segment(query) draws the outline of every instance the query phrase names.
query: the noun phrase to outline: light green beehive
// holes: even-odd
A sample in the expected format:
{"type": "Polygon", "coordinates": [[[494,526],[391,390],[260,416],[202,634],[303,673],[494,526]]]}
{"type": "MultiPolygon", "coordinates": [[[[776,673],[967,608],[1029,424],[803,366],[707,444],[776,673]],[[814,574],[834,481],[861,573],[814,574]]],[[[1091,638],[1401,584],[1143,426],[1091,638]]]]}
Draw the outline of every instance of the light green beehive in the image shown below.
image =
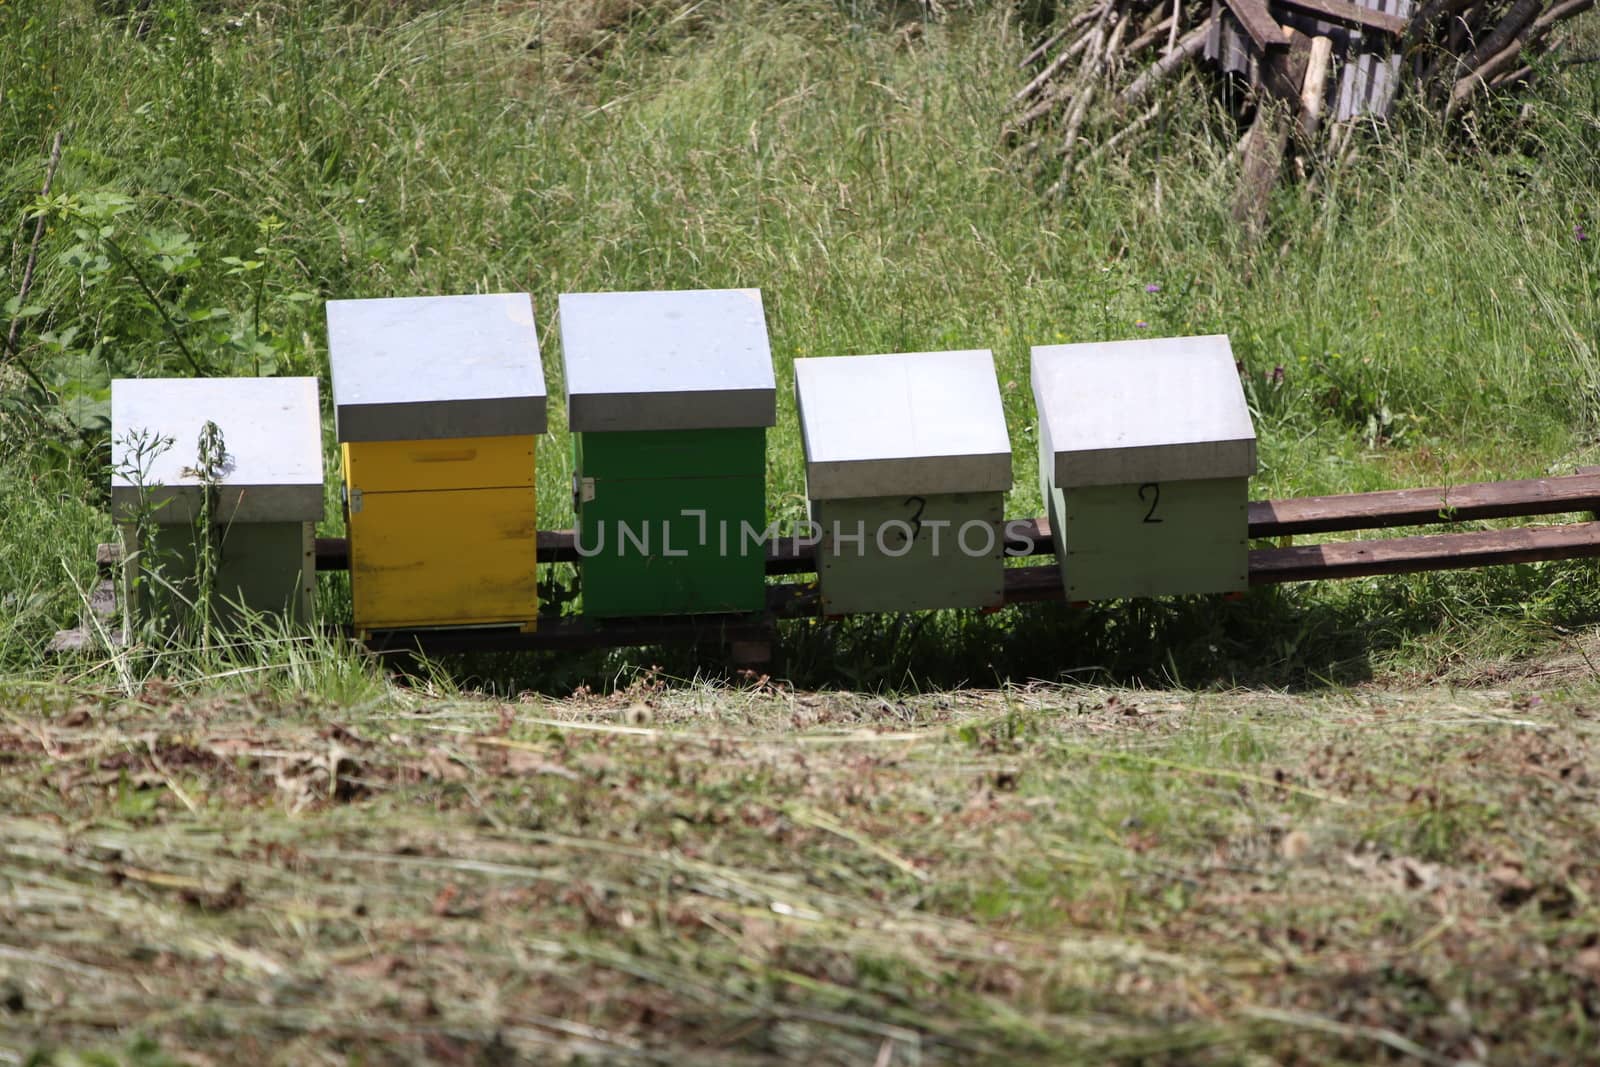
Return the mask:
{"type": "Polygon", "coordinates": [[[824,614],[1000,606],[1003,601],[1002,499],[1012,483],[1009,441],[991,352],[980,350],[795,360],[796,392],[804,443],[811,517],[820,530],[816,556],[824,614]]]}
{"type": "Polygon", "coordinates": [[[1255,434],[1228,338],[1211,336],[1033,347],[1032,382],[1038,413],[1041,487],[1068,600],[1083,601],[1128,597],[1242,591],[1248,586],[1248,479],[1256,470],[1255,434]]]}
{"type": "Polygon", "coordinates": [[[207,551],[214,562],[211,607],[223,622],[235,617],[234,607],[301,620],[311,618],[314,587],[314,525],[323,515],[321,428],[316,378],[120,379],[112,382],[113,470],[110,504],[122,534],[129,591],[136,576],[145,575],[142,610],[159,613],[174,621],[187,620],[202,594],[199,558],[207,551]],[[225,452],[207,480],[200,474],[199,437],[208,420],[217,426],[225,452]],[[142,544],[135,531],[142,526],[150,532],[142,544]],[[209,510],[209,529],[200,523],[209,510]]]}

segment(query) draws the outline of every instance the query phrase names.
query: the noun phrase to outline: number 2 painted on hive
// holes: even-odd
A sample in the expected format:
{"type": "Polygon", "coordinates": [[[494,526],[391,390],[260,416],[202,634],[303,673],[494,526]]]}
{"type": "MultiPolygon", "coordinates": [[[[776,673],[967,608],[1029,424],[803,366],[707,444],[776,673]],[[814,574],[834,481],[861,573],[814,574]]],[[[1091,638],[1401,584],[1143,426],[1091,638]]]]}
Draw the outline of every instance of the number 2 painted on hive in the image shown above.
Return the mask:
{"type": "Polygon", "coordinates": [[[907,539],[907,544],[914,543],[922,527],[921,519],[926,506],[926,499],[920,496],[913,496],[907,498],[903,504],[907,506],[915,504],[915,511],[910,520],[911,532],[907,539]]]}
{"type": "Polygon", "coordinates": [[[1149,507],[1142,521],[1146,523],[1160,523],[1165,520],[1155,515],[1160,499],[1160,488],[1159,483],[1152,482],[1139,485],[1138,496],[1140,501],[1145,503],[1149,490],[1149,507]]]}

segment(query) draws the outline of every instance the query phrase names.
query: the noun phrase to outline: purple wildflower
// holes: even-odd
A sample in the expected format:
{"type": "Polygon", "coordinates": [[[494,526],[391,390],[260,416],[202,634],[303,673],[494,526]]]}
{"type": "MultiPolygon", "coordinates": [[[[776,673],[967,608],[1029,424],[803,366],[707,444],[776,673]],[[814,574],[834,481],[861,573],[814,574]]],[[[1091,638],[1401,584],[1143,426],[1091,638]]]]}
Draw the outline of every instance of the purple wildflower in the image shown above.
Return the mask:
{"type": "Polygon", "coordinates": [[[1575,241],[1582,242],[1588,240],[1588,235],[1582,222],[1580,221],[1573,226],[1573,234],[1575,241]]]}
{"type": "Polygon", "coordinates": [[[1161,286],[1156,283],[1150,283],[1145,286],[1145,292],[1152,294],[1159,293],[1161,290],[1161,286]]]}
{"type": "Polygon", "coordinates": [[[1149,324],[1143,320],[1139,320],[1134,325],[1136,329],[1147,329],[1149,324]]]}

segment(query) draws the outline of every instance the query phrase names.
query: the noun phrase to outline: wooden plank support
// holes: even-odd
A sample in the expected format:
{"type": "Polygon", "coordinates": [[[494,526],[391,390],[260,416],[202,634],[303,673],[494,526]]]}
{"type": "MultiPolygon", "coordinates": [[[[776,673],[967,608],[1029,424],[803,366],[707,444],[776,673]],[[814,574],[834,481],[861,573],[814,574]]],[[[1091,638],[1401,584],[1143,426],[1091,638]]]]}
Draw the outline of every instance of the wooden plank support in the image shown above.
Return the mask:
{"type": "MultiPolygon", "coordinates": [[[[1557,477],[1339,495],[1255,501],[1248,506],[1249,537],[1260,539],[1307,534],[1361,531],[1409,526],[1600,511],[1600,470],[1593,473],[1557,477]]],[[[815,567],[811,546],[794,538],[783,538],[768,546],[768,575],[812,573],[815,567]]],[[[539,546],[540,561],[571,562],[577,559],[571,531],[541,531],[539,546]]],[[[1035,555],[1051,554],[1051,529],[1045,519],[1017,520],[1012,529],[1033,541],[1035,555]]],[[[319,568],[325,539],[318,539],[319,568]]]]}
{"type": "Polygon", "coordinates": [[[1260,65],[1262,84],[1269,94],[1282,101],[1292,113],[1301,107],[1301,94],[1312,53],[1312,38],[1286,25],[1283,29],[1283,39],[1287,48],[1266,57],[1260,65]]]}
{"type": "Polygon", "coordinates": [[[1409,25],[1409,19],[1395,15],[1370,9],[1346,0],[1274,0],[1274,2],[1295,10],[1315,15],[1327,21],[1360,29],[1373,29],[1399,37],[1404,35],[1409,25]]]}
{"type": "Polygon", "coordinates": [[[1251,502],[1248,514],[1250,537],[1263,538],[1570,513],[1600,510],[1600,472],[1595,473],[1501,482],[1463,484],[1447,488],[1425,488],[1251,502]]]}
{"type": "Polygon", "coordinates": [[[1256,550],[1250,554],[1250,581],[1254,585],[1313,580],[1330,580],[1582,558],[1600,557],[1600,521],[1571,524],[1418,536],[1386,540],[1351,542],[1256,550]]]}
{"type": "MultiPolygon", "coordinates": [[[[1330,580],[1582,558],[1600,557],[1600,521],[1562,525],[1399,538],[1387,540],[1255,550],[1250,553],[1250,581],[1253,586],[1315,580],[1330,580]]],[[[815,582],[790,582],[767,587],[768,616],[686,616],[633,620],[609,620],[600,627],[575,617],[543,617],[536,633],[522,633],[512,629],[472,629],[393,632],[373,635],[368,647],[378,652],[419,651],[432,654],[472,651],[573,650],[665,644],[736,645],[741,642],[772,642],[771,620],[815,617],[821,606],[815,582]]],[[[1008,605],[1064,600],[1065,593],[1059,570],[1054,564],[1006,568],[1005,600],[1008,605]]]]}
{"type": "MultiPolygon", "coordinates": [[[[713,615],[607,620],[602,625],[578,616],[543,615],[536,632],[525,633],[515,628],[465,628],[375,633],[367,643],[372,652],[395,654],[483,651],[569,651],[665,644],[714,646],[732,650],[770,648],[774,639],[773,619],[815,617],[822,605],[816,582],[787,582],[766,587],[767,615],[713,615]]],[[[1254,550],[1248,559],[1251,586],[1315,580],[1336,580],[1385,575],[1600,557],[1600,520],[1568,524],[1254,550]]],[[[1010,604],[1064,600],[1065,592],[1058,566],[1048,564],[1005,569],[1005,603],[1010,604]]],[[[58,635],[52,647],[56,652],[87,645],[87,627],[58,635]]],[[[1562,498],[1563,511],[1574,501],[1562,498]]]]}
{"type": "Polygon", "coordinates": [[[1302,137],[1308,139],[1314,137],[1320,125],[1327,95],[1326,88],[1331,66],[1333,43],[1331,37],[1318,35],[1311,40],[1300,95],[1300,132],[1302,137]]]}
{"type": "MultiPolygon", "coordinates": [[[[1583,512],[1600,513],[1600,467],[1590,472],[1545,478],[1351,494],[1255,501],[1248,504],[1249,537],[1256,539],[1583,512]]],[[[814,573],[815,563],[812,546],[795,538],[782,538],[768,546],[767,573],[771,575],[814,573]]],[[[538,532],[538,558],[541,563],[572,563],[578,559],[571,529],[538,532]]],[[[348,569],[348,547],[345,538],[316,538],[317,569],[330,571],[348,569]]],[[[1046,519],[1014,521],[1011,528],[1032,540],[1035,555],[1050,554],[1051,532],[1046,519]]],[[[116,567],[121,557],[116,545],[100,545],[96,556],[102,572],[116,567]]]]}
{"type": "MultiPolygon", "coordinates": [[[[1545,561],[1600,557],[1600,521],[1564,525],[1420,536],[1382,540],[1255,550],[1250,553],[1250,581],[1252,586],[1315,580],[1333,580],[1545,561]]],[[[1064,592],[1058,568],[1049,564],[1006,569],[1006,603],[1011,604],[1063,600],[1064,592]]]]}
{"type": "MultiPolygon", "coordinates": [[[[1277,183],[1290,137],[1291,125],[1279,89],[1271,89],[1273,98],[1262,99],[1246,137],[1243,162],[1230,216],[1251,241],[1261,236],[1267,223],[1271,194],[1277,183]]],[[[1268,83],[1279,84],[1282,78],[1271,78],[1268,83]]],[[[1272,64],[1262,64],[1268,70],[1272,64]]]]}
{"type": "Polygon", "coordinates": [[[1226,0],[1226,5],[1257,48],[1265,52],[1286,47],[1282,26],[1272,17],[1265,0],[1226,0]]]}
{"type": "MultiPolygon", "coordinates": [[[[1399,538],[1382,540],[1251,550],[1249,577],[1252,586],[1316,580],[1333,580],[1584,558],[1600,558],[1600,521],[1570,524],[1399,538]]],[[[1058,568],[1049,564],[1006,569],[1006,600],[1008,604],[1063,600],[1064,593],[1058,568]]]]}
{"type": "MultiPolygon", "coordinates": [[[[685,615],[640,619],[614,619],[599,626],[578,616],[541,615],[535,632],[525,632],[515,627],[453,628],[375,632],[364,643],[370,651],[381,654],[425,653],[438,654],[495,651],[581,651],[659,645],[718,647],[734,652],[738,658],[754,659],[752,646],[770,648],[776,636],[770,617],[758,615],[685,615]]],[[[781,593],[776,598],[769,594],[769,603],[784,604],[787,586],[773,586],[781,593]]]]}

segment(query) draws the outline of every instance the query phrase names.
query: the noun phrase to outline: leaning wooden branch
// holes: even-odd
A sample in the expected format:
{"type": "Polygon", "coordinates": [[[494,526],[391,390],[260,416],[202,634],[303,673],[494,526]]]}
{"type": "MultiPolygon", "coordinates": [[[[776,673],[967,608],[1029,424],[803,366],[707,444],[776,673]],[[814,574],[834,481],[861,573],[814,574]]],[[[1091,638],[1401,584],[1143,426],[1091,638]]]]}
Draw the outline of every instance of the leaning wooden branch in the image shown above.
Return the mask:
{"type": "MultiPolygon", "coordinates": [[[[1079,76],[1072,105],[1067,115],[1061,155],[1070,159],[1089,106],[1093,99],[1104,70],[1107,56],[1117,43],[1126,27],[1126,19],[1117,20],[1108,35],[1106,27],[1115,18],[1108,4],[1106,15],[1097,28],[1094,41],[1087,52],[1079,76]]],[[[1052,194],[1063,188],[1067,171],[1063,170],[1062,178],[1053,189],[1052,194]]]]}
{"type": "Polygon", "coordinates": [[[1131,84],[1118,95],[1119,103],[1125,107],[1138,103],[1158,84],[1174,72],[1187,61],[1204,49],[1207,36],[1217,21],[1217,16],[1212,15],[1179,40],[1174,50],[1151,65],[1131,84]]]}
{"type": "Polygon", "coordinates": [[[1128,55],[1135,55],[1160,39],[1167,36],[1173,23],[1173,17],[1169,16],[1155,24],[1130,43],[1127,49],[1128,55]]]}
{"type": "Polygon", "coordinates": [[[1558,22],[1564,21],[1589,10],[1594,6],[1595,0],[1564,0],[1551,8],[1535,21],[1534,29],[1538,30],[1542,26],[1547,28],[1552,27],[1558,22]]]}
{"type": "Polygon", "coordinates": [[[1064,27],[1031,52],[1019,65],[1024,69],[1036,62],[1074,31],[1094,20],[1099,13],[1098,5],[1079,13],[1064,27]]]}
{"type": "Polygon", "coordinates": [[[1506,14],[1472,51],[1460,60],[1460,69],[1471,72],[1479,68],[1485,60],[1496,55],[1521,34],[1523,30],[1542,10],[1545,0],[1515,0],[1506,14]]]}
{"type": "Polygon", "coordinates": [[[1161,104],[1157,102],[1096,148],[1075,167],[1076,172],[1082,174],[1109,153],[1113,152],[1131,137],[1140,131],[1159,115],[1162,109],[1161,104]]]}
{"type": "Polygon", "coordinates": [[[1539,0],[1519,0],[1496,29],[1468,59],[1477,61],[1466,75],[1457,80],[1452,88],[1445,114],[1449,119],[1482,88],[1492,87],[1499,75],[1514,69],[1523,52],[1537,45],[1558,23],[1592,8],[1596,0],[1564,0],[1530,20],[1526,15],[1525,3],[1535,3],[1539,0]],[[1502,29],[1515,20],[1522,20],[1515,29],[1502,33],[1502,29]],[[1497,44],[1501,45],[1491,53],[1488,48],[1497,44]]]}
{"type": "Polygon", "coordinates": [[[1052,79],[1076,57],[1090,43],[1087,35],[1059,54],[1033,79],[1013,96],[1010,105],[1015,106],[1033,98],[1050,85],[1052,79]]]}

